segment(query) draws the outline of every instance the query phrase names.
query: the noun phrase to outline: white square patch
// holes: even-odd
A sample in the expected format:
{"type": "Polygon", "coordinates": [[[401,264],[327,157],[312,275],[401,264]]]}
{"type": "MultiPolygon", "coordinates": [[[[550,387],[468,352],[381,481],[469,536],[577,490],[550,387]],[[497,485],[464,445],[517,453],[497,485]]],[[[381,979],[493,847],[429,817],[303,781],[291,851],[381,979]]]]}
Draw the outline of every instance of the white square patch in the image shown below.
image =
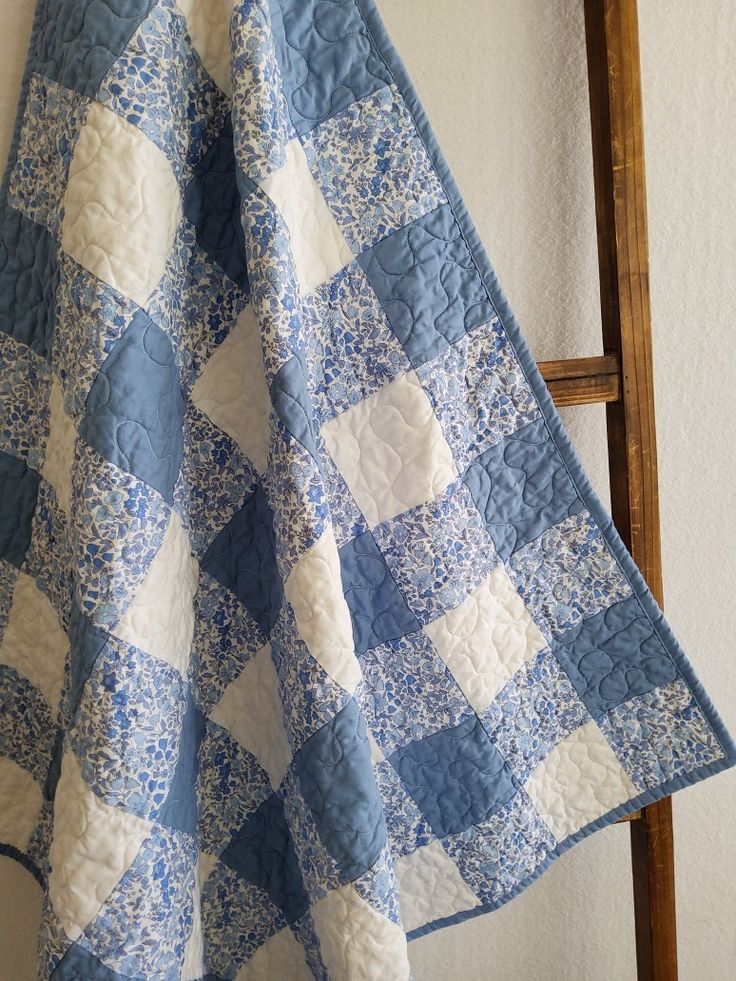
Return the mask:
{"type": "Polygon", "coordinates": [[[312,916],[320,944],[321,955],[330,978],[334,981],[408,981],[410,974],[405,931],[367,903],[351,884],[329,892],[312,909],[312,916]]]}
{"type": "Polygon", "coordinates": [[[177,0],[177,5],[185,17],[192,44],[197,51],[205,68],[222,92],[229,96],[232,96],[231,63],[230,24],[236,0],[208,0],[204,3],[199,0],[177,0]]]}
{"type": "Polygon", "coordinates": [[[557,841],[561,842],[584,826],[626,801],[636,797],[638,792],[595,722],[591,720],[556,745],[532,773],[524,786],[539,814],[551,829],[557,841]]]}
{"type": "Polygon", "coordinates": [[[46,595],[38,589],[33,579],[21,572],[16,581],[9,617],[0,648],[0,663],[9,665],[41,691],[54,715],[58,708],[64,673],[68,639],[60,624],[57,614],[46,595]]]}
{"type": "Polygon", "coordinates": [[[310,653],[330,677],[349,692],[353,692],[361,681],[361,670],[355,651],[351,617],[343,593],[339,556],[332,526],[328,525],[320,539],[300,557],[288,578],[285,588],[286,596],[294,611],[298,631],[310,653]]]}
{"type": "Polygon", "coordinates": [[[498,565],[486,579],[472,592],[462,604],[424,627],[435,648],[447,665],[473,708],[479,712],[485,710],[523,663],[532,658],[547,646],[546,640],[528,613],[522,599],[514,587],[503,565],[498,565]]]}
{"type": "Polygon", "coordinates": [[[270,433],[269,417],[271,404],[264,369],[259,326],[250,304],[241,313],[235,326],[209,359],[194,387],[191,396],[192,402],[218,427],[232,438],[261,474],[266,471],[270,433]]]}
{"type": "Polygon", "coordinates": [[[48,882],[49,898],[63,928],[71,940],[76,940],[96,915],[102,905],[134,860],[144,840],[151,833],[152,823],[132,814],[105,804],[96,796],[83,779],[77,758],[68,750],[63,759],[55,800],[53,837],[49,857],[51,871],[48,882]]]}
{"type": "Polygon", "coordinates": [[[277,207],[288,229],[292,254],[302,292],[306,295],[331,278],[353,260],[354,256],[310,171],[303,147],[298,139],[293,139],[285,146],[285,162],[283,166],[266,177],[261,184],[262,189],[277,207]]]}
{"type": "Polygon", "coordinates": [[[50,431],[45,452],[45,458],[41,473],[44,478],[55,489],[61,509],[68,515],[70,511],[71,479],[71,471],[73,466],[77,433],[74,421],[65,411],[62,386],[55,377],[52,384],[49,403],[50,421],[50,431]]]}
{"type": "Polygon", "coordinates": [[[269,645],[265,645],[246,665],[242,672],[226,689],[221,698],[210,714],[211,720],[229,731],[233,738],[255,756],[268,775],[274,790],[279,787],[288,768],[292,754],[284,726],[284,714],[278,686],[278,678],[273,664],[269,645]]]}
{"type": "Polygon", "coordinates": [[[405,931],[411,931],[435,920],[477,907],[481,903],[463,879],[456,865],[448,855],[439,840],[422,847],[408,855],[400,857],[394,862],[399,884],[402,919],[405,931]]]}
{"type": "Polygon", "coordinates": [[[235,981],[273,981],[278,978],[287,981],[313,981],[314,977],[306,962],[304,949],[289,928],[285,927],[266,941],[243,966],[235,977],[235,981]]]}
{"type": "Polygon", "coordinates": [[[409,371],[372,395],[326,423],[322,430],[326,446],[371,528],[411,508],[434,499],[458,476],[452,454],[431,406],[415,372],[409,371]]]}
{"type": "Polygon", "coordinates": [[[138,129],[96,101],[91,107],[75,148],[64,199],[64,218],[62,230],[62,246],[65,252],[93,274],[139,304],[144,305],[163,274],[182,214],[180,192],[170,164],[162,152],[138,129]]]}
{"type": "Polygon", "coordinates": [[[198,564],[191,555],[189,540],[178,515],[172,511],[161,547],[154,558],[146,576],[123,617],[113,631],[116,637],[173,666],[186,678],[193,637],[194,623],[193,600],[198,587],[198,564]]]}

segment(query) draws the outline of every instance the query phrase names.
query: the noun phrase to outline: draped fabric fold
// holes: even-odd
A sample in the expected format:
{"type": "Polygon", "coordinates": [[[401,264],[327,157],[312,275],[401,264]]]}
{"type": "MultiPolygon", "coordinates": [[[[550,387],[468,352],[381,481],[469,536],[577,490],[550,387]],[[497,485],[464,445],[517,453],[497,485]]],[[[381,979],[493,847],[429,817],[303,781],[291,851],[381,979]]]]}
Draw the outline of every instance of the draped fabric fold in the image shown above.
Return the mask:
{"type": "Polygon", "coordinates": [[[508,902],[573,843],[625,814],[736,763],[736,748],[581,469],[408,80],[370,0],[39,0],[0,213],[0,889],[22,880],[40,898],[39,978],[396,981],[410,977],[407,940],[508,902]]]}

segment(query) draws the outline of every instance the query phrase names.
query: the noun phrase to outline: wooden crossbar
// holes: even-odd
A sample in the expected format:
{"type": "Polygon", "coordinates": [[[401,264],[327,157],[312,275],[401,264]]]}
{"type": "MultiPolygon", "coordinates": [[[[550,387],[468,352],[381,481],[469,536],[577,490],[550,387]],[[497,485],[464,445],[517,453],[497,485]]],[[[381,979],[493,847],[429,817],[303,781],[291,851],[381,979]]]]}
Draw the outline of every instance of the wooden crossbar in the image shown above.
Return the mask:
{"type": "Polygon", "coordinates": [[[606,403],[619,401],[621,396],[621,383],[619,359],[614,354],[597,357],[538,362],[538,366],[557,406],[566,406],[595,403],[606,403]]]}
{"type": "MultiPolygon", "coordinates": [[[[606,402],[612,518],[660,606],[663,602],[648,266],[648,243],[637,1],[633,0],[584,0],[604,356],[600,357],[538,363],[557,406],[606,402]]],[[[632,861],[638,981],[677,981],[674,857],[671,798],[667,797],[629,816],[632,861]]]]}

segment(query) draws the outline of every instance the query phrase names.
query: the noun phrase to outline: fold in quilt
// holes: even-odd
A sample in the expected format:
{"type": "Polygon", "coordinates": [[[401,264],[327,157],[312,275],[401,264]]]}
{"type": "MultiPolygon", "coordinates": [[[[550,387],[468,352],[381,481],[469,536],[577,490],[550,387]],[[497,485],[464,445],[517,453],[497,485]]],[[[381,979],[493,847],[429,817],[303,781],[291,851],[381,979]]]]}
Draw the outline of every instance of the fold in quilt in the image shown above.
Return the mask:
{"type": "Polygon", "coordinates": [[[32,876],[42,906],[38,977],[60,979],[362,979],[408,979],[407,939],[506,903],[575,842],[619,817],[735,763],[736,749],[580,468],[372,0],[40,0],[1,208],[0,245],[0,559],[0,869],[7,889],[32,876]]]}

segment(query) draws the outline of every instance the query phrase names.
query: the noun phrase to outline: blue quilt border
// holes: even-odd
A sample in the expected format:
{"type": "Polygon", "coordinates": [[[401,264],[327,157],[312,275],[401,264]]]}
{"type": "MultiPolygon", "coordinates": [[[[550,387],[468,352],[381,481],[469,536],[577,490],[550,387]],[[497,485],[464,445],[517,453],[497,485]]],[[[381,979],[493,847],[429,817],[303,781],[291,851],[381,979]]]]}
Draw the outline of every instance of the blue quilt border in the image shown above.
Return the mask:
{"type": "Polygon", "coordinates": [[[631,587],[722,746],[724,753],[722,758],[665,782],[618,806],[580,829],[551,851],[535,870],[500,900],[433,921],[407,933],[408,940],[412,940],[498,908],[512,899],[538,878],[555,859],[589,835],[644,807],[736,764],[736,744],[674,635],[602,503],[587,477],[505,295],[447,164],[413,84],[386,30],[374,0],[356,0],[373,43],[403,97],[441,182],[497,314],[514,348],[525,376],[535,395],[547,428],[561,455],[581,499],[593,516],[631,587]]]}

